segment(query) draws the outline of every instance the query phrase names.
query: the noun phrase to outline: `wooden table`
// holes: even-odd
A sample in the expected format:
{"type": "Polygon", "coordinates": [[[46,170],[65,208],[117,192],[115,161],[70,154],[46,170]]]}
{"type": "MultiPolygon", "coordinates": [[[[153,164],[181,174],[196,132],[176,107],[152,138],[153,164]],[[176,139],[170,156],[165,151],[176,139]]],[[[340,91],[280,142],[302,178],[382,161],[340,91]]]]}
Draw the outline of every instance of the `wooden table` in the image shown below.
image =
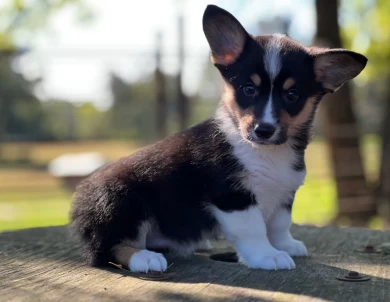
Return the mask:
{"type": "MultiPolygon", "coordinates": [[[[4,233],[0,233],[0,301],[174,301],[213,301],[217,302],[234,301],[384,301],[390,301],[390,256],[384,253],[372,254],[357,253],[354,249],[367,244],[379,245],[390,241],[390,233],[370,230],[329,227],[322,228],[308,227],[294,227],[293,232],[297,238],[305,241],[311,257],[296,259],[297,269],[290,271],[269,271],[251,270],[240,264],[211,260],[207,253],[197,254],[188,259],[179,259],[167,254],[168,262],[173,263],[168,272],[175,274],[172,280],[164,281],[145,281],[140,279],[138,275],[112,267],[101,269],[88,267],[83,263],[77,243],[69,236],[67,227],[51,227],[4,233]],[[369,276],[371,280],[364,282],[343,282],[335,278],[344,275],[353,270],[369,276]]],[[[230,250],[226,243],[222,241],[212,253],[224,252],[230,250]]]]}

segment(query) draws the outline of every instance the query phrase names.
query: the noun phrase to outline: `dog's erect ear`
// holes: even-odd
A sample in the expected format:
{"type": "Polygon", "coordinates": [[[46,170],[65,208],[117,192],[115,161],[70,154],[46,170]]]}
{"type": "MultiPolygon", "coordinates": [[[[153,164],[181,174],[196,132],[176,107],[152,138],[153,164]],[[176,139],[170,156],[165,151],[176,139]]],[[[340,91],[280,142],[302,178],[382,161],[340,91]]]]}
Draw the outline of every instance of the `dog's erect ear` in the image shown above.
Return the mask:
{"type": "Polygon", "coordinates": [[[323,49],[313,48],[312,53],[314,57],[314,69],[316,80],[322,83],[323,87],[330,92],[334,92],[346,82],[357,76],[364,68],[367,62],[367,58],[361,54],[343,49],[323,49]]]}
{"type": "Polygon", "coordinates": [[[203,29],[211,49],[212,61],[214,64],[218,64],[226,66],[232,64],[239,56],[243,51],[248,35],[244,28],[236,18],[228,12],[214,5],[208,5],[203,16],[203,29]]]}

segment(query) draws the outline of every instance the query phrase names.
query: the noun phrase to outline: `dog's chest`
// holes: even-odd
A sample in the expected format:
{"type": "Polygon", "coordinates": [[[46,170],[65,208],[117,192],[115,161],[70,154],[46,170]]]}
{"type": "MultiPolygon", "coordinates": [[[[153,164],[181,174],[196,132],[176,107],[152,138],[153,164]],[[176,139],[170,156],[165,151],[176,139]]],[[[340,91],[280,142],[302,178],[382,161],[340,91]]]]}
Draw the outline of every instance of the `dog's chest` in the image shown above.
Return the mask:
{"type": "Polygon", "coordinates": [[[238,146],[234,147],[234,153],[244,168],[240,177],[241,185],[246,189],[253,193],[265,219],[268,220],[272,215],[276,209],[287,203],[293,194],[303,183],[305,176],[305,171],[297,171],[293,169],[293,164],[296,159],[296,155],[294,151],[287,146],[265,146],[261,148],[254,148],[246,143],[238,146]]]}

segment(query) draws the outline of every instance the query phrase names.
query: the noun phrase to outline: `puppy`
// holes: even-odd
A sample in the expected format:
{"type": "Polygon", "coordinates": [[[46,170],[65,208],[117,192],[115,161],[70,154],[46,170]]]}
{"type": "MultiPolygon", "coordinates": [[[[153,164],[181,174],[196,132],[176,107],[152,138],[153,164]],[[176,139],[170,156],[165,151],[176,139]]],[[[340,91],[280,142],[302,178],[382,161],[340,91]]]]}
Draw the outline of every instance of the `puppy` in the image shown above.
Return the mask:
{"type": "Polygon", "coordinates": [[[294,239],[290,233],[291,213],[295,192],[303,183],[305,176],[304,154],[310,138],[315,112],[322,97],[337,90],[342,84],[358,75],[366,65],[367,60],[363,55],[343,49],[330,49],[308,48],[283,35],[251,36],[229,12],[211,4],[205,11],[203,18],[203,29],[211,50],[211,59],[224,80],[223,94],[215,117],[154,144],[99,170],[80,184],[74,199],[71,216],[73,227],[84,243],[87,257],[92,265],[103,265],[110,261],[120,263],[135,272],[164,271],[168,268],[164,255],[151,250],[166,247],[187,256],[197,249],[209,246],[207,239],[223,234],[236,250],[241,262],[251,268],[271,270],[296,268],[292,256],[306,256],[308,251],[303,243],[294,239]]]}

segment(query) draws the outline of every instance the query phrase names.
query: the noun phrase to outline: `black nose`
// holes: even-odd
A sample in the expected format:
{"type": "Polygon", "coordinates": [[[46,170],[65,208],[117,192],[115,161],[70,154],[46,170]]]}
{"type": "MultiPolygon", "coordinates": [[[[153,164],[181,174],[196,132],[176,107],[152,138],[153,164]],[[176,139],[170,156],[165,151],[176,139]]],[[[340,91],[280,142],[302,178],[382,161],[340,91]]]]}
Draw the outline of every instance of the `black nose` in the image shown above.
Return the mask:
{"type": "Polygon", "coordinates": [[[275,131],[275,127],[273,125],[266,123],[262,123],[256,126],[255,125],[254,131],[258,138],[267,139],[268,139],[273,135],[275,131]]]}

